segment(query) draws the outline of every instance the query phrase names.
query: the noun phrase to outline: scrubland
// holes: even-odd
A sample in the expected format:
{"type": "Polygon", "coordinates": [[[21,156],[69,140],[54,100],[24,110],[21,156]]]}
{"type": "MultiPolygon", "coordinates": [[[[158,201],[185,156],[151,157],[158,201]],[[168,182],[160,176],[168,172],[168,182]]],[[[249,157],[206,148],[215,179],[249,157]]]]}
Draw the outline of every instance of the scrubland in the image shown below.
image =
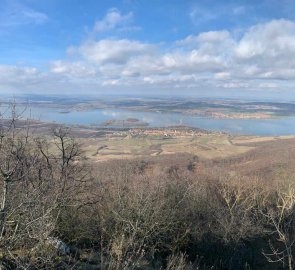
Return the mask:
{"type": "Polygon", "coordinates": [[[36,135],[30,130],[16,128],[15,121],[1,129],[0,144],[0,188],[1,192],[0,227],[0,262],[3,269],[161,269],[175,270],[188,269],[294,269],[295,215],[295,189],[294,172],[295,138],[266,138],[215,136],[209,134],[195,138],[176,138],[154,143],[157,138],[110,138],[106,147],[100,147],[107,143],[93,140],[85,147],[85,141],[71,138],[69,129],[56,128],[51,136],[36,135]],[[127,159],[109,158],[96,162],[109,146],[129,150],[127,159]],[[161,144],[161,153],[153,155],[154,151],[158,151],[161,144]],[[138,158],[129,158],[134,154],[138,158]]]}

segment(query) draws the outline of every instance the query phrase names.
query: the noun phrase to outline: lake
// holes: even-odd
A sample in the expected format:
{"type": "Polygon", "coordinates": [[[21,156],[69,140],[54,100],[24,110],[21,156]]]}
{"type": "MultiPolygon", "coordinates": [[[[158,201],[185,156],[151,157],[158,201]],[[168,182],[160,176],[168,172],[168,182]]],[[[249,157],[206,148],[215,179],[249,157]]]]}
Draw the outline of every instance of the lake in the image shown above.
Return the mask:
{"type": "MultiPolygon", "coordinates": [[[[111,119],[120,120],[125,120],[128,118],[134,118],[138,119],[142,122],[147,122],[150,127],[165,127],[177,125],[183,125],[217,131],[224,131],[232,134],[259,135],[291,135],[295,134],[295,116],[285,117],[270,119],[215,119],[177,113],[135,111],[122,109],[97,109],[85,111],[76,111],[64,112],[60,109],[56,108],[40,107],[32,107],[29,112],[33,118],[38,120],[68,124],[96,125],[98,127],[102,127],[103,123],[111,119]]],[[[29,115],[28,110],[25,115],[29,115]]]]}

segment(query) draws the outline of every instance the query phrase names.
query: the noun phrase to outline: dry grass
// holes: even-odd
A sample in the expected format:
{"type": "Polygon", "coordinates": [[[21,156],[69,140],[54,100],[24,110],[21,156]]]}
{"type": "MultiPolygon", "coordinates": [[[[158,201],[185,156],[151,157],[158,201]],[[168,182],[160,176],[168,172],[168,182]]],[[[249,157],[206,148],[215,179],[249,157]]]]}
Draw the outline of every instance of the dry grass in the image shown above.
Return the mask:
{"type": "MultiPolygon", "coordinates": [[[[225,134],[204,134],[200,136],[176,136],[169,138],[162,136],[157,136],[147,135],[140,137],[125,136],[123,137],[115,136],[100,138],[81,138],[82,147],[85,152],[86,157],[94,162],[111,160],[116,159],[135,159],[163,155],[181,153],[187,153],[193,155],[197,155],[202,158],[206,159],[225,158],[241,154],[253,149],[252,145],[241,145],[241,144],[257,142],[260,140],[251,137],[247,138],[236,138],[232,141],[230,136],[225,134]]],[[[273,140],[276,138],[261,138],[262,141],[273,140]]]]}

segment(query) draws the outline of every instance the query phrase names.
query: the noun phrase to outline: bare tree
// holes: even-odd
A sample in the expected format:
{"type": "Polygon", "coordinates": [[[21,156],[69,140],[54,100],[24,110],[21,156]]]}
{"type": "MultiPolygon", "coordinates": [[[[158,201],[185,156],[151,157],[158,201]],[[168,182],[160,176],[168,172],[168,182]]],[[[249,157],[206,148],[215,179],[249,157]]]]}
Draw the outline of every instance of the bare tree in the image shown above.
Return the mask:
{"type": "Polygon", "coordinates": [[[295,245],[295,189],[293,185],[288,185],[286,189],[280,188],[273,196],[273,202],[266,213],[264,215],[267,217],[272,229],[271,228],[270,234],[274,236],[276,241],[275,245],[270,239],[269,245],[271,252],[265,252],[263,253],[269,262],[279,262],[288,267],[289,270],[294,269],[295,265],[294,256],[295,248],[294,243],[295,245]]]}
{"type": "Polygon", "coordinates": [[[77,206],[82,199],[81,188],[86,180],[86,174],[79,160],[80,154],[79,145],[69,137],[69,129],[57,128],[53,134],[53,139],[37,138],[29,129],[19,128],[18,124],[22,121],[15,111],[14,106],[11,119],[2,121],[0,141],[0,186],[1,190],[0,221],[0,247],[3,257],[8,258],[18,267],[25,269],[31,265],[40,266],[53,263],[52,256],[57,253],[55,249],[48,253],[48,249],[41,249],[42,245],[50,245],[50,237],[56,234],[61,214],[70,206],[77,206]]]}

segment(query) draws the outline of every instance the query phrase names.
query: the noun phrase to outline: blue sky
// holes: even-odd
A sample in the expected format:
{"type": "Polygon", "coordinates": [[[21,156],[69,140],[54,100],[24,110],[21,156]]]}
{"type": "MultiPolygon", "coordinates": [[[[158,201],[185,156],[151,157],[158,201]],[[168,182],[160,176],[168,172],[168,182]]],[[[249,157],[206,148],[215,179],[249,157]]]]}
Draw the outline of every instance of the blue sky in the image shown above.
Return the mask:
{"type": "Polygon", "coordinates": [[[232,1],[214,0],[123,0],[119,1],[85,0],[0,0],[0,94],[102,94],[117,94],[132,93],[137,95],[160,94],[184,94],[200,96],[255,96],[259,97],[280,96],[294,98],[295,62],[295,2],[291,0],[232,1]]]}

